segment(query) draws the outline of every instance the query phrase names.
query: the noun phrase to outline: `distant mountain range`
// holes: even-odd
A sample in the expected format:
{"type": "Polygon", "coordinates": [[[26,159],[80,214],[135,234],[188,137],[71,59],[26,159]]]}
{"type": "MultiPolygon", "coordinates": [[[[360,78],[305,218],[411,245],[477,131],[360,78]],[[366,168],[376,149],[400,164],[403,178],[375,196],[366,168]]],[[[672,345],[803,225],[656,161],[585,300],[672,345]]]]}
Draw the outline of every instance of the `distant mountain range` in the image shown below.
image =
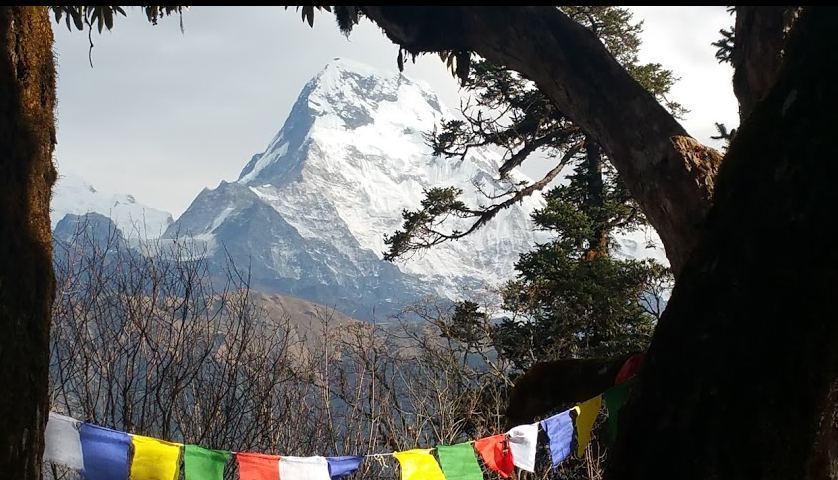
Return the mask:
{"type": "MultiPolygon", "coordinates": [[[[61,178],[53,200],[53,228],[65,215],[97,212],[111,218],[127,239],[156,238],[167,241],[190,238],[219,270],[230,257],[239,268],[249,268],[252,287],[263,292],[290,295],[328,306],[359,319],[383,318],[428,294],[450,299],[469,298],[512,277],[518,256],[548,238],[545,232],[534,232],[529,213],[544,204],[539,194],[501,212],[490,224],[459,241],[444,244],[394,264],[383,260],[384,236],[401,228],[401,210],[418,208],[425,189],[435,186],[458,186],[465,192],[464,201],[475,206],[490,201],[476,192],[474,181],[489,195],[505,188],[496,178],[500,157],[489,150],[473,150],[463,161],[433,157],[423,136],[444,118],[453,118],[430,87],[397,72],[377,70],[349,60],[335,59],[304,87],[284,124],[263,152],[253,155],[234,182],[221,181],[216,188],[203,190],[176,222],[168,213],[137,204],[130,195],[103,196],[78,178],[61,178]]],[[[618,239],[624,255],[632,257],[651,256],[665,260],[661,249],[647,251],[642,233],[618,239]]],[[[512,173],[514,181],[527,179],[518,171],[512,173]]]]}
{"type": "Polygon", "coordinates": [[[110,218],[121,231],[125,237],[134,238],[156,238],[162,235],[174,221],[172,214],[137,203],[133,196],[128,194],[105,194],[100,192],[81,177],[71,173],[61,172],[54,188],[53,196],[51,204],[51,223],[54,231],[59,221],[69,214],[83,215],[93,211],[110,218]]]}

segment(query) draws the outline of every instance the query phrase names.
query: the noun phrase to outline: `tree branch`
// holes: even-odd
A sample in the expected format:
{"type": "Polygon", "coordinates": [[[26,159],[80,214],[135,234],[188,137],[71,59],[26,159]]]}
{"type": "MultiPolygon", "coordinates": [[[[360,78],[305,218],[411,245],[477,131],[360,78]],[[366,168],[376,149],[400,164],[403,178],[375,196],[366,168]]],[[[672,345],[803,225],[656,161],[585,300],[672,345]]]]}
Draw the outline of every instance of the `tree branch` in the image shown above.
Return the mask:
{"type": "Polygon", "coordinates": [[[554,411],[580,403],[602,393],[615,384],[615,380],[620,370],[628,359],[640,352],[633,352],[613,357],[582,359],[560,359],[535,363],[523,376],[515,381],[505,413],[507,428],[529,423],[554,411]]]}
{"type": "Polygon", "coordinates": [[[392,236],[385,236],[385,243],[390,245],[390,250],[383,255],[385,260],[392,261],[408,252],[429,248],[447,241],[460,239],[472,233],[487,223],[501,211],[519,202],[523,199],[544,188],[557,177],[562,170],[569,162],[582,149],[582,143],[578,143],[570,148],[555,167],[548,172],[542,179],[514,192],[507,192],[511,196],[502,202],[480,209],[469,208],[458,201],[447,203],[441,207],[434,204],[417,212],[405,212],[404,230],[397,232],[392,236]],[[448,233],[432,228],[441,223],[440,217],[446,217],[453,214],[462,218],[476,218],[467,230],[448,233]]]}
{"type": "Polygon", "coordinates": [[[499,172],[502,178],[506,177],[511,171],[513,169],[521,165],[524,160],[531,154],[543,147],[555,142],[554,138],[557,135],[547,135],[528,142],[517,152],[512,153],[508,159],[499,167],[499,172]]]}
{"type": "Polygon", "coordinates": [[[731,55],[731,62],[734,68],[733,85],[734,92],[739,102],[741,122],[751,113],[755,103],[764,97],[776,79],[782,59],[782,51],[785,34],[785,11],[792,7],[779,6],[736,6],[736,16],[733,47],[731,55]]]}
{"type": "Polygon", "coordinates": [[[537,84],[559,109],[601,144],[662,239],[673,270],[677,274],[694,244],[699,225],[710,205],[716,171],[721,159],[720,153],[693,140],[672,115],[618,63],[593,33],[569,18],[555,7],[410,7],[364,6],[361,12],[384,30],[388,38],[413,54],[446,50],[470,50],[492,62],[516,71],[537,84]]]}

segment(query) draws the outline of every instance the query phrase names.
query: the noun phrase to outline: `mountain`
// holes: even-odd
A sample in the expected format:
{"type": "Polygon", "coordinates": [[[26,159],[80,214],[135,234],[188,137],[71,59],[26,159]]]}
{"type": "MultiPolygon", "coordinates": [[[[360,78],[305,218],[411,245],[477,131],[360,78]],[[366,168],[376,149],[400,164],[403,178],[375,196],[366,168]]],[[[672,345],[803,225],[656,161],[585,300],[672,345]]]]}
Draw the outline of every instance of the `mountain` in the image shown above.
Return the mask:
{"type": "Polygon", "coordinates": [[[53,242],[66,244],[86,250],[98,249],[103,251],[131,249],[121,230],[111,218],[97,212],[92,211],[81,215],[69,213],[63,216],[53,229],[53,242]]]}
{"type": "MultiPolygon", "coordinates": [[[[435,186],[457,186],[465,191],[465,201],[473,206],[490,201],[475,192],[474,182],[480,182],[487,196],[505,189],[494,178],[501,158],[489,151],[474,150],[462,161],[433,157],[423,136],[444,118],[452,118],[431,88],[400,73],[374,69],[346,59],[334,59],[304,87],[284,124],[263,152],[253,155],[235,182],[222,181],[216,188],[203,190],[184,213],[164,234],[165,238],[188,236],[199,241],[218,264],[228,256],[240,267],[250,267],[253,286],[263,290],[294,295],[328,305],[361,319],[397,312],[403,306],[429,294],[454,299],[475,294],[510,277],[519,254],[530,249],[537,240],[528,214],[543,203],[538,196],[502,211],[492,223],[461,240],[441,245],[394,264],[383,260],[384,236],[401,228],[401,210],[418,208],[425,189],[435,186]]],[[[525,179],[519,172],[513,172],[513,180],[525,179]]]]}
{"type": "Polygon", "coordinates": [[[123,236],[130,239],[151,239],[160,237],[173,222],[172,214],[137,203],[132,195],[124,194],[107,194],[100,192],[90,184],[77,175],[62,172],[54,186],[51,204],[51,219],[52,229],[55,230],[61,220],[69,214],[82,216],[94,212],[110,218],[121,231],[123,236]]]}

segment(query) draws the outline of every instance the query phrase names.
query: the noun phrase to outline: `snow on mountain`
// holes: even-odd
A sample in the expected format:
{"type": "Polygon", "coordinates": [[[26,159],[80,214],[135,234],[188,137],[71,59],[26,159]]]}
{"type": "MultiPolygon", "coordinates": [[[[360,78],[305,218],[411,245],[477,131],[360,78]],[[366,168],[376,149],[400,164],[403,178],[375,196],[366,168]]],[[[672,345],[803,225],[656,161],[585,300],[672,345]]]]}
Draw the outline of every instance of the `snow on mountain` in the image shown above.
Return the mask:
{"type": "Polygon", "coordinates": [[[473,183],[478,180],[489,195],[504,188],[494,178],[500,158],[487,151],[475,151],[462,161],[433,157],[422,136],[444,118],[452,118],[430,87],[397,72],[377,70],[347,59],[335,59],[304,87],[284,125],[262,153],[254,155],[235,182],[223,182],[214,189],[205,189],[164,236],[192,235],[204,242],[214,255],[230,254],[237,263],[251,266],[254,284],[329,304],[349,303],[371,309],[413,301],[428,293],[456,299],[511,278],[518,255],[532,247],[536,240],[528,214],[542,202],[538,196],[501,212],[494,222],[461,240],[441,245],[394,264],[383,260],[384,236],[401,228],[401,211],[418,208],[425,189],[435,186],[457,186],[465,192],[464,201],[473,205],[489,203],[487,198],[476,195],[473,183]]]}
{"type": "Polygon", "coordinates": [[[656,231],[649,226],[648,228],[615,235],[615,240],[617,244],[617,249],[614,257],[626,259],[644,259],[649,258],[669,267],[669,261],[666,257],[662,242],[656,231]]]}
{"type": "MultiPolygon", "coordinates": [[[[251,170],[246,166],[239,180],[279,212],[305,236],[321,238],[331,232],[332,219],[329,215],[313,216],[308,208],[326,201],[362,248],[371,250],[380,258],[385,248],[383,235],[400,228],[402,208],[416,208],[423,197],[423,190],[435,186],[454,186],[462,188],[469,204],[488,203],[488,198],[476,195],[472,181],[483,179],[490,194],[502,189],[492,178],[500,159],[485,152],[475,152],[463,162],[431,156],[423,136],[444,118],[452,118],[429,87],[396,73],[378,71],[342,58],[331,63],[307,87],[296,106],[307,108],[312,124],[305,138],[296,138],[284,128],[251,170]],[[300,169],[277,172],[270,166],[298,165],[300,169]]],[[[465,277],[480,278],[493,284],[508,277],[513,260],[534,241],[526,213],[539,203],[532,198],[522,206],[504,211],[487,229],[461,241],[433,249],[399,264],[403,271],[420,275],[440,284],[443,289],[450,290],[465,277]]]]}
{"type": "Polygon", "coordinates": [[[54,187],[51,205],[51,223],[53,231],[63,218],[69,214],[81,216],[93,212],[98,213],[112,220],[126,238],[135,239],[151,239],[159,237],[173,222],[172,214],[137,203],[133,196],[126,194],[108,194],[100,192],[87,182],[77,175],[62,172],[59,177],[54,187]]]}
{"type": "MultiPolygon", "coordinates": [[[[378,70],[346,59],[334,59],[304,87],[284,124],[264,151],[253,156],[235,182],[223,182],[214,189],[205,189],[163,237],[191,236],[201,241],[219,262],[230,256],[238,266],[249,266],[254,287],[290,294],[333,306],[359,318],[368,318],[374,309],[383,314],[429,293],[453,299],[470,297],[513,277],[518,256],[549,236],[543,232],[534,232],[529,213],[544,204],[539,194],[501,211],[489,224],[458,241],[446,243],[393,263],[383,261],[384,236],[401,228],[403,209],[416,210],[429,187],[456,186],[464,191],[463,200],[473,206],[490,204],[489,196],[506,189],[496,178],[501,157],[487,150],[473,149],[464,160],[433,157],[423,135],[444,119],[453,118],[429,86],[395,71],[378,70]],[[482,195],[473,185],[480,183],[482,195]]],[[[642,232],[619,238],[624,255],[634,257],[648,256],[642,232]]],[[[526,179],[520,172],[514,171],[512,181],[526,179]]],[[[451,226],[460,230],[466,223],[451,226]]]]}

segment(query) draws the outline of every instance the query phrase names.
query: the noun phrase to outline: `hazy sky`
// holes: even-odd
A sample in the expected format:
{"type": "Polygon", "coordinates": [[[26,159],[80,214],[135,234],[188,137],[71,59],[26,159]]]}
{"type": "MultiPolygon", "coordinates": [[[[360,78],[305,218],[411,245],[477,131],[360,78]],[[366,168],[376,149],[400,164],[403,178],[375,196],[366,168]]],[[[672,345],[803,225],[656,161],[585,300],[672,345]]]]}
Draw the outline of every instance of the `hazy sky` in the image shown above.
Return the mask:
{"type": "MultiPolygon", "coordinates": [[[[302,87],[334,57],[344,57],[395,71],[397,49],[374,25],[364,20],[348,39],[340,34],[331,15],[318,15],[313,29],[302,22],[297,12],[279,7],[218,7],[198,6],[184,13],[182,33],[177,17],[163,19],[156,27],[147,23],[141,11],[129,8],[127,17],[117,17],[114,31],[91,35],[94,46],[91,52],[87,33],[69,32],[65,25],[55,25],[59,77],[58,94],[58,142],[56,157],[59,173],[75,173],[105,193],[132,193],[140,203],[168,211],[177,218],[204,187],[216,187],[221,180],[233,181],[253,154],[262,152],[283,123],[302,87]]],[[[690,110],[683,124],[699,140],[710,143],[716,121],[736,126],[737,110],[731,87],[731,68],[716,62],[711,44],[733,20],[721,6],[665,7],[630,7],[645,26],[640,60],[660,63],[680,77],[671,97],[690,110]]],[[[452,111],[458,106],[458,85],[435,55],[426,55],[406,65],[405,74],[429,82],[452,111]]]]}

